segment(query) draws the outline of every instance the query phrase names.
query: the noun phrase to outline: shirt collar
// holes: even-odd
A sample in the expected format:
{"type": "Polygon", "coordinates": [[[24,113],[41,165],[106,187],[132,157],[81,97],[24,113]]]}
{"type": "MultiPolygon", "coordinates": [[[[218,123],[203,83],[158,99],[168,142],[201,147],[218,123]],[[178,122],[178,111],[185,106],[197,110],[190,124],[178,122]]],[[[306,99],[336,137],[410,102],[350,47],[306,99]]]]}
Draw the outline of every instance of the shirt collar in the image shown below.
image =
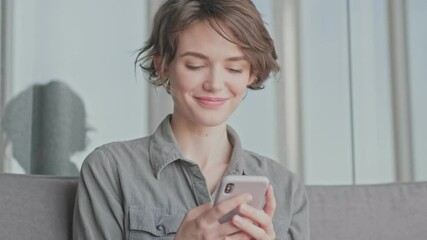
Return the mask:
{"type": "MultiPolygon", "coordinates": [[[[168,115],[162,122],[150,138],[149,149],[149,159],[153,172],[158,180],[159,178],[161,170],[169,164],[177,160],[185,160],[171,128],[170,121],[172,115],[168,115]]],[[[243,162],[243,151],[240,140],[235,130],[228,126],[227,127],[227,132],[230,143],[233,145],[233,149],[230,163],[224,175],[244,175],[243,162]]]]}
{"type": "Polygon", "coordinates": [[[243,159],[244,152],[241,143],[240,139],[236,132],[232,127],[228,126],[227,125],[227,130],[228,138],[230,142],[233,147],[233,149],[230,163],[224,175],[244,175],[244,170],[243,166],[244,162],[244,157],[243,159]]]}
{"type": "Polygon", "coordinates": [[[158,180],[161,171],[164,167],[178,159],[183,159],[183,156],[180,150],[171,128],[170,121],[171,115],[168,115],[162,122],[150,138],[149,149],[149,154],[150,162],[153,172],[158,180]]]}

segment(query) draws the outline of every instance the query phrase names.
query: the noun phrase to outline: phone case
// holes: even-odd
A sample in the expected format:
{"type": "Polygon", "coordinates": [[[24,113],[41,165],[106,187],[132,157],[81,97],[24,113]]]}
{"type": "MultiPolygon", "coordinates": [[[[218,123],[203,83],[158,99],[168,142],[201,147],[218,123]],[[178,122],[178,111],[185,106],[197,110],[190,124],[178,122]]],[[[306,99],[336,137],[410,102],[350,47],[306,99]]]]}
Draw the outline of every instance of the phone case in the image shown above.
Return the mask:
{"type": "MultiPolygon", "coordinates": [[[[219,191],[216,196],[215,205],[225,200],[240,194],[246,193],[250,193],[253,197],[251,202],[248,204],[259,209],[263,209],[265,202],[265,194],[269,185],[269,181],[267,177],[263,176],[236,175],[229,175],[224,177],[220,185],[219,191]]],[[[229,221],[236,214],[240,214],[237,209],[235,209],[222,217],[218,220],[222,223],[229,221]]]]}

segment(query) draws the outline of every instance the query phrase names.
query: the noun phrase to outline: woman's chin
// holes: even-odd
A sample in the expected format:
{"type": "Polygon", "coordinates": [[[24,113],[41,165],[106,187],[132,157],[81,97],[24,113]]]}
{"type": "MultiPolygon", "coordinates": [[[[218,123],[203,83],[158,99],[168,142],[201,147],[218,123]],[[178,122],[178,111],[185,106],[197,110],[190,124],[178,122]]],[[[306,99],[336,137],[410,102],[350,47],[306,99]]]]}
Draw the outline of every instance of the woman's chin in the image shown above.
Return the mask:
{"type": "Polygon", "coordinates": [[[229,116],[227,115],[220,114],[216,113],[217,114],[205,114],[201,116],[198,116],[196,121],[194,123],[200,126],[210,127],[214,127],[226,124],[227,121],[229,116]]]}

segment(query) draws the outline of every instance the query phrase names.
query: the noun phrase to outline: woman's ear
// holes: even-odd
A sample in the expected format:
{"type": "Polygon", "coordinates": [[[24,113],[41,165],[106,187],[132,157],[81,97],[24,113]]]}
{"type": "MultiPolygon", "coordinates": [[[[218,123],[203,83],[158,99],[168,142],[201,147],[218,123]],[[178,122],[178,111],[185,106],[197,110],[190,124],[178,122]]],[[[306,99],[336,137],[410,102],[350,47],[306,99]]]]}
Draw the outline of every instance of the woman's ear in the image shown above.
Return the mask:
{"type": "Polygon", "coordinates": [[[254,83],[257,79],[257,72],[252,72],[250,75],[249,80],[247,85],[249,86],[250,85],[254,83]]]}
{"type": "Polygon", "coordinates": [[[162,58],[159,56],[153,56],[153,60],[156,71],[157,72],[159,77],[163,78],[167,78],[166,73],[166,69],[163,62],[162,58]]]}

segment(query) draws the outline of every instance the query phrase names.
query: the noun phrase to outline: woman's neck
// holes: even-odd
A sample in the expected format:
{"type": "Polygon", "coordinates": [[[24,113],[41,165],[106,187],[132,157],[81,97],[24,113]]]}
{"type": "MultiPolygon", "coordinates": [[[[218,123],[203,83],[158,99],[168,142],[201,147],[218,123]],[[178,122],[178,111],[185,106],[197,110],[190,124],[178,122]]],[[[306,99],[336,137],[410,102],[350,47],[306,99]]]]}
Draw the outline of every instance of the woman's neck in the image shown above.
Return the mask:
{"type": "Polygon", "coordinates": [[[176,116],[172,116],[171,123],[172,130],[185,158],[196,162],[199,166],[206,180],[208,189],[210,193],[213,193],[229,164],[231,157],[233,148],[228,139],[226,123],[214,127],[198,126],[181,118],[176,116]]]}
{"type": "Polygon", "coordinates": [[[198,126],[183,120],[178,117],[172,116],[171,123],[172,130],[178,143],[185,158],[194,161],[198,163],[203,172],[216,165],[221,164],[228,164],[231,156],[232,148],[227,135],[226,123],[216,126],[198,126]]]}

